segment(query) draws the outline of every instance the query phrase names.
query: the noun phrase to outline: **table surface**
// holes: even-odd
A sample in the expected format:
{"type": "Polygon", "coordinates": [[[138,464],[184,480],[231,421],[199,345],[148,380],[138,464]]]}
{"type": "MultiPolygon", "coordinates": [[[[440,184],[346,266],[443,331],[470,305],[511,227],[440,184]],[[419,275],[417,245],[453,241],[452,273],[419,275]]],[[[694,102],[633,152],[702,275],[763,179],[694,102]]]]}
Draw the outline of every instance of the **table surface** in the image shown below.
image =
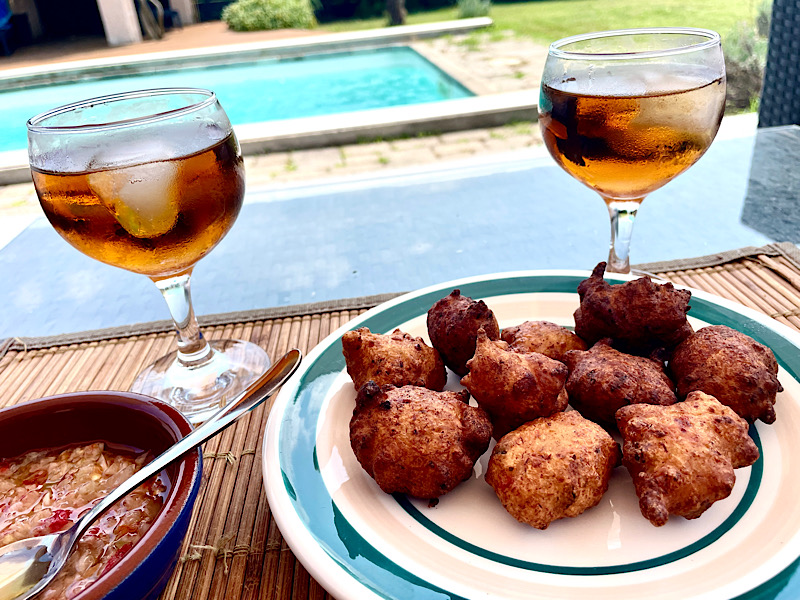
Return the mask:
{"type": "MultiPolygon", "coordinates": [[[[262,438],[270,407],[263,405],[208,442],[203,448],[204,472],[197,502],[178,565],[162,596],[162,600],[269,598],[279,600],[321,599],[329,597],[323,588],[311,578],[287,547],[271,515],[263,489],[261,469],[262,438]]],[[[174,335],[167,321],[45,338],[6,339],[0,346],[0,405],[7,406],[54,393],[95,389],[126,390],[141,368],[174,347],[174,335]]],[[[794,244],[784,243],[720,253],[705,257],[644,265],[651,271],[676,283],[706,291],[758,310],[800,332],[800,253],[794,244]]],[[[208,338],[234,337],[254,341],[276,356],[295,346],[306,354],[328,334],[386,297],[371,297],[216,315],[203,318],[208,338]]],[[[792,579],[784,592],[800,590],[800,583],[792,579]]]]}
{"type": "MultiPolygon", "coordinates": [[[[280,306],[410,290],[461,277],[505,271],[536,269],[587,269],[607,256],[610,231],[607,211],[597,195],[564,173],[546,154],[523,151],[426,168],[398,170],[376,176],[335,179],[311,184],[248,189],[242,214],[227,237],[194,269],[193,286],[196,313],[206,314],[280,306]]],[[[800,164],[800,127],[788,127],[717,140],[695,166],[647,198],[639,212],[632,245],[632,262],[639,263],[685,256],[698,256],[738,247],[782,241],[800,241],[800,211],[788,210],[800,196],[799,170],[786,166],[800,164]]],[[[0,337],[49,335],[169,318],[163,301],[148,278],[102,264],[80,254],[59,237],[45,219],[40,219],[0,251],[0,278],[4,283],[3,309],[0,313],[0,337]]]]}

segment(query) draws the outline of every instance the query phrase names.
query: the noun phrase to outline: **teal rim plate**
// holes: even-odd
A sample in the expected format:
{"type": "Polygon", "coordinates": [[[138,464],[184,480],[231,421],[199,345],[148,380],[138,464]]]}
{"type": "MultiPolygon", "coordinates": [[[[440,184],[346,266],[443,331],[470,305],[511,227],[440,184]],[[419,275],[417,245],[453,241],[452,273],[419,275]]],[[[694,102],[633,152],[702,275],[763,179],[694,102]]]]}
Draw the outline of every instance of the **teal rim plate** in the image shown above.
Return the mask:
{"type": "MultiPolygon", "coordinates": [[[[427,340],[426,312],[434,302],[456,288],[469,297],[486,301],[503,328],[529,320],[547,320],[570,327],[578,304],[577,285],[589,271],[528,271],[473,277],[432,286],[391,300],[343,325],[315,347],[275,400],[264,437],[264,482],[270,508],[288,545],[312,576],[336,598],[399,599],[569,599],[616,600],[714,598],[766,599],[800,597],[800,577],[795,577],[800,547],[800,335],[765,315],[701,291],[693,290],[689,318],[696,329],[708,324],[725,324],[772,348],[780,365],[779,379],[785,388],[776,402],[777,421],[772,425],[757,423],[749,430],[762,455],[752,467],[737,470],[734,492],[693,521],[675,517],[658,529],[641,516],[630,476],[623,467],[616,469],[601,503],[576,518],[558,520],[543,532],[517,522],[503,508],[483,478],[490,451],[476,463],[472,477],[435,503],[383,493],[359,465],[349,445],[349,426],[356,393],[345,369],[340,339],[343,332],[363,326],[382,334],[398,329],[427,340]]],[[[451,373],[447,389],[459,389],[458,378],[451,373]]],[[[612,283],[627,279],[620,276],[607,276],[612,283]]]]}

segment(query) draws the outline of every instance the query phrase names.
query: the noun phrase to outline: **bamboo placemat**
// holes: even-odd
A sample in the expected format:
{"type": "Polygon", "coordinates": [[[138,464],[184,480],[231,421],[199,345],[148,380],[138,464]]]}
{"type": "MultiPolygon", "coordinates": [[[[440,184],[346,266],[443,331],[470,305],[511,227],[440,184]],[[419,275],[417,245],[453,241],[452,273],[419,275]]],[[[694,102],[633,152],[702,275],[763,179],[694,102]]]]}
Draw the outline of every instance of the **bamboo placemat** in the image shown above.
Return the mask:
{"type": "MultiPolygon", "coordinates": [[[[271,515],[262,486],[261,467],[261,442],[270,406],[263,405],[208,442],[203,449],[204,469],[199,495],[177,568],[162,595],[162,600],[249,599],[299,600],[331,598],[322,587],[312,579],[287,547],[271,515]]],[[[0,344],[0,407],[56,393],[96,389],[127,390],[140,369],[174,348],[174,336],[168,323],[159,322],[112,330],[95,331],[52,338],[10,339],[0,344]]],[[[800,332],[800,253],[793,244],[775,244],[760,248],[746,248],[706,257],[637,266],[679,284],[710,292],[759,310],[800,332]]],[[[218,315],[203,319],[205,333],[211,340],[230,337],[255,341],[276,357],[295,346],[306,354],[331,331],[391,296],[377,296],[328,303],[218,315]]]]}

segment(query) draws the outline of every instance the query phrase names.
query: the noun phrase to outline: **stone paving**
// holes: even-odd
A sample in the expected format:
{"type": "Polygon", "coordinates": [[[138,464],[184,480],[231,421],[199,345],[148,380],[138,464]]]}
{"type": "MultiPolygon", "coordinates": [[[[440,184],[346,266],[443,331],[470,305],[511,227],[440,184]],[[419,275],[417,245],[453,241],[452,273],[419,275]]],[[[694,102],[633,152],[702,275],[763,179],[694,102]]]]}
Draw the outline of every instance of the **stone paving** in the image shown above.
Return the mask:
{"type": "Polygon", "coordinates": [[[511,31],[492,31],[453,36],[446,36],[422,42],[438,55],[441,62],[447,61],[466,71],[474,78],[480,80],[488,93],[497,93],[524,90],[535,90],[537,99],[540,79],[547,54],[547,48],[530,40],[517,37],[511,31]]]}
{"type": "Polygon", "coordinates": [[[542,144],[537,125],[525,122],[494,128],[464,131],[405,139],[399,139],[318,149],[276,153],[246,157],[248,185],[259,186],[271,183],[290,183],[314,178],[352,175],[464,158],[491,152],[504,152],[542,144]]]}

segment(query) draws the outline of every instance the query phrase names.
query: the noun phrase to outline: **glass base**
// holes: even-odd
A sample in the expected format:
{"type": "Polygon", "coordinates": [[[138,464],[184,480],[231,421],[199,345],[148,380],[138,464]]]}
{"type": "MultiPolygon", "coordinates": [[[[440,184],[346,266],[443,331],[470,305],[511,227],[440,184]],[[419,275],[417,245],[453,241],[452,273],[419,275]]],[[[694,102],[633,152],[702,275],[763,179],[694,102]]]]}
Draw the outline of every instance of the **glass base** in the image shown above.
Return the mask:
{"type": "Polygon", "coordinates": [[[213,350],[211,359],[193,367],[177,361],[177,350],[159,359],[140,373],[131,387],[131,391],[157,398],[175,407],[191,422],[196,424],[204,421],[233,399],[255,379],[269,368],[271,361],[266,352],[258,345],[240,340],[221,340],[209,342],[213,350]]]}

